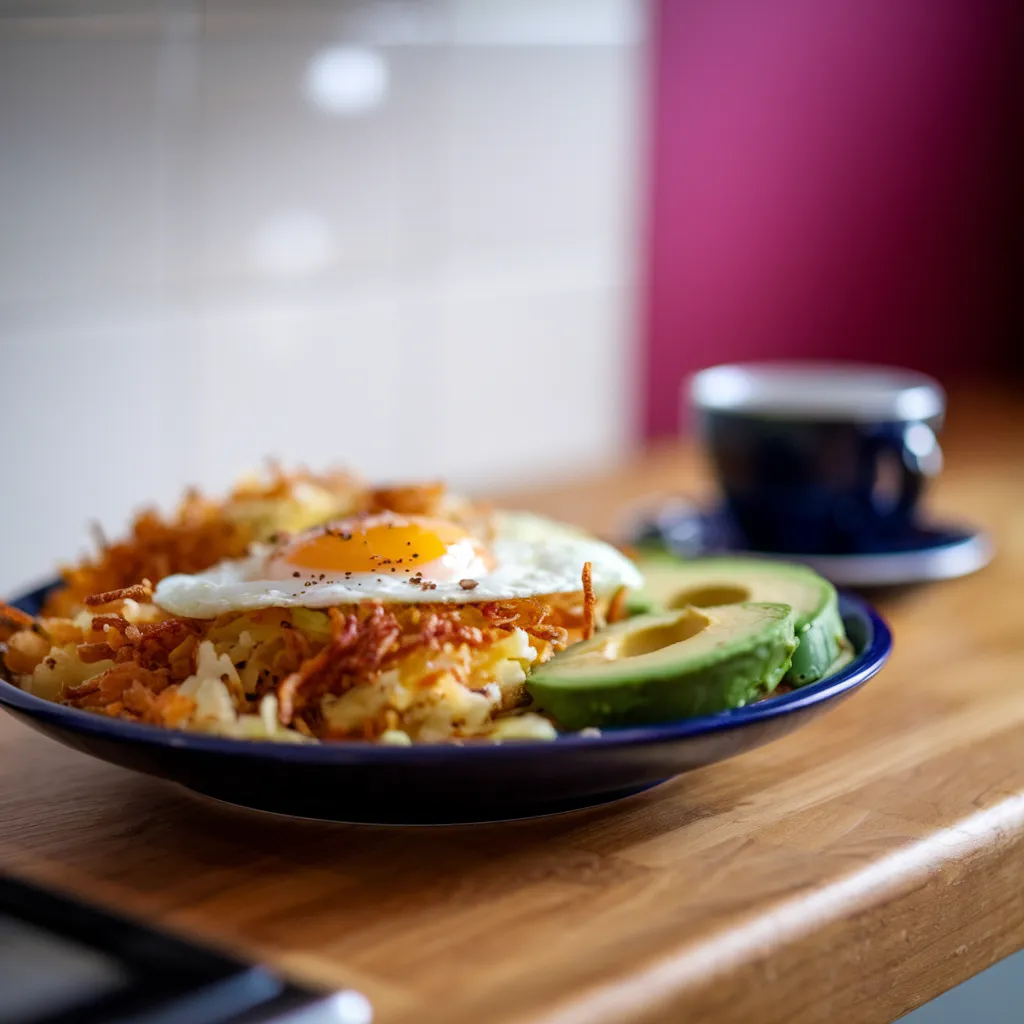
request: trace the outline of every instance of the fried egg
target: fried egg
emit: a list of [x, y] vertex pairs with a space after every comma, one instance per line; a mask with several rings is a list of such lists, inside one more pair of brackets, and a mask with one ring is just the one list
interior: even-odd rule
[[271, 545], [255, 546], [246, 558], [222, 562], [201, 574], [168, 576], [157, 585], [154, 602], [170, 613], [195, 618], [211, 618], [224, 613], [271, 607], [321, 608], [373, 599], [398, 603], [438, 602], [462, 603], [519, 598], [580, 591], [583, 563], [591, 562], [594, 591], [598, 597], [609, 596], [620, 587], [638, 588], [643, 580], [632, 562], [612, 546], [568, 526], [525, 513], [495, 514], [486, 540], [451, 521], [422, 516], [381, 513], [332, 522]]

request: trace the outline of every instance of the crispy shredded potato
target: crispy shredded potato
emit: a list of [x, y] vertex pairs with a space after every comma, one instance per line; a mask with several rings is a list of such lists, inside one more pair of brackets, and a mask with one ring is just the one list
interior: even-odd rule
[[245, 524], [232, 522], [223, 506], [190, 492], [172, 518], [165, 519], [155, 510], [143, 511], [134, 521], [130, 538], [106, 545], [94, 559], [61, 571], [65, 586], [50, 596], [45, 609], [48, 615], [67, 616], [81, 608], [86, 597], [113, 592], [135, 585], [145, 578], [155, 582], [175, 572], [197, 573], [226, 558], [241, 557], [255, 537]]
[[154, 584], [171, 573], [200, 572], [224, 559], [243, 556], [253, 541], [269, 541], [340, 516], [386, 510], [401, 514], [440, 516], [485, 531], [489, 522], [484, 508], [451, 498], [440, 483], [370, 490], [349, 475], [286, 474], [275, 465], [268, 480], [246, 481], [220, 503], [190, 491], [172, 517], [148, 510], [137, 516], [128, 538], [110, 543], [100, 534], [98, 555], [63, 571], [64, 587], [52, 595], [39, 619], [0, 603], [0, 670], [24, 690], [61, 704], [130, 721], [241, 737], [291, 742], [362, 740], [399, 744], [477, 737], [550, 739], [556, 734], [550, 722], [529, 710], [524, 684], [528, 671], [593, 631], [599, 611], [586, 565], [580, 591], [534, 598], [461, 604], [388, 604], [372, 601], [326, 609], [270, 608], [198, 620], [168, 614], [152, 603]]
[[[578, 595], [557, 595], [548, 602], [535, 599], [455, 606], [442, 604], [385, 605], [375, 601], [323, 611], [297, 608], [226, 614], [208, 621], [168, 615], [126, 596], [113, 611], [105, 599], [103, 614], [80, 613], [75, 620], [44, 620], [57, 628], [59, 645], [42, 638], [37, 620], [9, 636], [5, 669], [23, 689], [67, 705], [132, 721], [233, 735], [280, 739], [432, 741], [492, 734], [500, 714], [524, 707], [526, 672], [581, 635]], [[528, 712], [511, 735], [551, 738], [555, 731], [541, 717]]]
[[369, 493], [366, 507], [369, 512], [391, 511], [399, 514], [412, 515], [437, 516], [443, 513], [445, 507], [446, 491], [445, 485], [439, 481], [431, 483], [396, 487], [377, 488]]
[[0, 602], [0, 637], [7, 639], [12, 633], [33, 627], [34, 623], [32, 616], [7, 604]]
[[289, 474], [271, 463], [269, 479], [252, 478], [238, 485], [224, 501], [217, 502], [190, 490], [172, 516], [166, 517], [153, 509], [143, 510], [133, 522], [129, 538], [111, 543], [97, 530], [98, 554], [76, 566], [63, 568], [64, 587], [50, 595], [45, 610], [48, 615], [67, 617], [81, 609], [87, 596], [119, 591], [149, 579], [153, 585], [172, 573], [198, 573], [225, 559], [242, 557], [253, 541], [267, 541], [281, 534], [297, 532], [334, 518], [369, 509], [440, 514], [449, 502], [442, 484], [434, 484], [371, 490], [354, 476], [341, 472], [319, 475], [302, 472]]
[[141, 583], [135, 584], [117, 589], [96, 594], [92, 594], [85, 597], [83, 602], [86, 607], [100, 607], [115, 603], [120, 603], [129, 599], [137, 601], [149, 601], [153, 595], [152, 583], [146, 578]]
[[584, 597], [584, 612], [583, 639], [588, 640], [593, 636], [596, 626], [595, 621], [596, 599], [593, 588], [592, 577], [592, 563], [588, 561], [584, 565], [582, 571], [582, 582]]

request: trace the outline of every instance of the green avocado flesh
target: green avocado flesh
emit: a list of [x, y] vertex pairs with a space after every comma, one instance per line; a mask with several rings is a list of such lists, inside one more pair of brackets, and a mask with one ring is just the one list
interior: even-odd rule
[[748, 601], [784, 603], [793, 607], [796, 617], [796, 633], [799, 644], [787, 677], [788, 683], [798, 687], [822, 678], [839, 655], [841, 643], [845, 641], [844, 628], [839, 614], [837, 594], [833, 585], [807, 567], [763, 559], [705, 558], [683, 561], [667, 555], [649, 555], [638, 563], [645, 580], [645, 588], [631, 598], [628, 608], [635, 613], [692, 606], [703, 607]]
[[794, 614], [788, 605], [768, 603], [744, 603], [706, 609], [688, 608], [632, 618], [608, 627], [589, 640], [574, 644], [529, 676], [526, 686], [537, 708], [553, 716], [564, 729], [578, 729], [587, 726], [639, 725], [671, 721], [742, 706], [773, 690], [789, 668], [796, 645]]

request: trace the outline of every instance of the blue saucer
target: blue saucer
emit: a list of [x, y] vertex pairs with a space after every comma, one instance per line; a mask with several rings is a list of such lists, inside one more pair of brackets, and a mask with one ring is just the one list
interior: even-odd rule
[[655, 543], [682, 557], [731, 554], [781, 558], [806, 564], [838, 585], [845, 587], [878, 587], [906, 585], [954, 578], [971, 574], [983, 568], [992, 558], [993, 548], [989, 537], [980, 530], [951, 526], [913, 526], [892, 537], [874, 544], [870, 551], [838, 554], [782, 554], [753, 550], [726, 511], [718, 509], [707, 510], [680, 500], [667, 503], [635, 524], [632, 533], [636, 543]]
[[[438, 824], [500, 820], [553, 813], [613, 800], [639, 792], [671, 777], [753, 749], [790, 732], [839, 702], [880, 670], [891, 652], [891, 635], [884, 621], [863, 600], [843, 595], [839, 607], [857, 655], [845, 669], [826, 680], [734, 710], [656, 726], [609, 729], [596, 736], [566, 735], [549, 742], [464, 743], [397, 747], [358, 742], [299, 745], [231, 739], [131, 723], [51, 703], [0, 680], [0, 704], [11, 714], [64, 745], [126, 768], [174, 781], [206, 796], [260, 810], [330, 820], [395, 824]], [[37, 613], [48, 587], [11, 602], [28, 613]]]

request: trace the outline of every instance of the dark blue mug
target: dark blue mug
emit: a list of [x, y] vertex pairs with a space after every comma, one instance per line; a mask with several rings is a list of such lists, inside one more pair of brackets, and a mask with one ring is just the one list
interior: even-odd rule
[[745, 545], [755, 550], [793, 554], [842, 554], [878, 552], [897, 542], [912, 527], [926, 481], [941, 468], [942, 454], [935, 437], [944, 416], [945, 396], [939, 384], [923, 374], [894, 368], [836, 363], [758, 363], [712, 367], [697, 374], [690, 383], [690, 397], [732, 520], [742, 533]]

